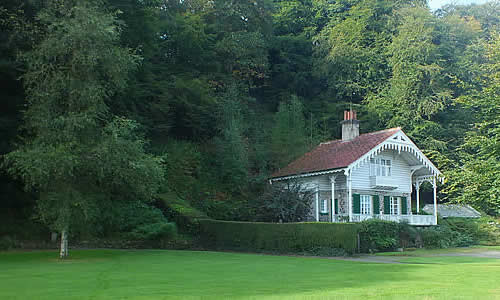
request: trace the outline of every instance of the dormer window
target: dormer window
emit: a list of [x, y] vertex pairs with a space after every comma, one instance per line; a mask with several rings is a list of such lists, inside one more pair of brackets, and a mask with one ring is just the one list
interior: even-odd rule
[[392, 170], [392, 163], [390, 159], [384, 159], [380, 158], [374, 159], [373, 157], [370, 161], [370, 176], [382, 176], [387, 177], [391, 176]]

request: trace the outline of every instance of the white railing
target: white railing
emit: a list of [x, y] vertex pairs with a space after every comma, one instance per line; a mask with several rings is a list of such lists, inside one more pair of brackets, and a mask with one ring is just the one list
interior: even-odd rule
[[[352, 214], [352, 222], [359, 222], [370, 219], [375, 218], [388, 221], [399, 222], [406, 222], [412, 225], [434, 225], [434, 215], [370, 215]], [[349, 215], [334, 215], [334, 222], [349, 222]]]

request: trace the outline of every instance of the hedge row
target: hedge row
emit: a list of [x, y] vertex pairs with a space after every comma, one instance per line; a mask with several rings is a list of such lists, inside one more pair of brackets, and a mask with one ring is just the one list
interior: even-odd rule
[[243, 222], [208, 220], [199, 220], [203, 246], [213, 249], [237, 250], [252, 251], [267, 251], [285, 253], [290, 253], [305, 252], [320, 248], [344, 249], [347, 253], [352, 253], [356, 252], [357, 246], [357, 237], [358, 225], [354, 224], [320, 223], [281, 223]]

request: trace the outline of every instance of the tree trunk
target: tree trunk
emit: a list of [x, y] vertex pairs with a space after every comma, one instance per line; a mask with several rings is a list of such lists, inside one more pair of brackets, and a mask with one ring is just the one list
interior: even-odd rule
[[63, 230], [61, 233], [61, 237], [60, 252], [60, 259], [63, 259], [67, 257], [68, 255], [68, 236], [67, 230]]

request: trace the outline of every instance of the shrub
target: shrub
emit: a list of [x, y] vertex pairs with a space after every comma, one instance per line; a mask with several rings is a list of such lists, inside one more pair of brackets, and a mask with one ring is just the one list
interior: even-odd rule
[[400, 224], [399, 222], [399, 238], [400, 242], [399, 243], [400, 247], [405, 248], [422, 247], [421, 237], [420, 236], [416, 227], [411, 225], [410, 224], [405, 222], [401, 222]]
[[399, 235], [400, 233], [400, 227], [398, 223], [376, 219], [370, 219], [360, 223], [360, 227], [359, 231], [360, 237], [360, 246], [361, 252], [367, 252], [388, 251], [393, 250], [398, 247], [400, 239]]
[[176, 235], [176, 227], [174, 223], [157, 222], [157, 223], [146, 224], [136, 227], [131, 233], [130, 231], [130, 236], [132, 239], [139, 240], [153, 241], [154, 240], [166, 240], [173, 239]]
[[207, 248], [253, 251], [261, 251], [285, 253], [313, 253], [319, 249], [331, 249], [342, 249], [348, 253], [354, 253], [357, 248], [357, 236], [358, 224], [312, 223], [272, 223], [250, 222], [217, 221], [213, 220], [200, 220], [202, 232], [202, 242]]
[[452, 231], [456, 232], [460, 235], [467, 236], [466, 240], [471, 240], [470, 244], [474, 243], [478, 243], [480, 239], [484, 234], [482, 233], [478, 223], [478, 219], [456, 218], [448, 218], [443, 220], [442, 220], [441, 224], [449, 227]]
[[439, 248], [460, 247], [464, 247], [476, 244], [478, 244], [480, 232], [478, 227], [474, 220], [464, 219], [448, 219], [439, 221], [439, 225], [420, 229], [419, 233], [422, 239], [423, 246], [427, 248]]
[[159, 195], [158, 199], [161, 204], [163, 210], [169, 219], [175, 222], [179, 228], [179, 232], [185, 232], [193, 234], [197, 234], [199, 230], [198, 223], [198, 219], [205, 219], [208, 217], [204, 213], [193, 207], [186, 201], [178, 196], [173, 192]]
[[341, 248], [321, 247], [315, 247], [301, 253], [299, 254], [304, 255], [313, 256], [330, 257], [347, 256], [348, 254], [345, 250]]
[[448, 227], [444, 226], [433, 226], [429, 227], [420, 229], [420, 235], [422, 239], [423, 246], [426, 248], [447, 248], [452, 246], [452, 231]]
[[500, 245], [500, 219], [496, 219], [488, 216], [489, 217], [483, 217], [478, 220], [478, 225], [480, 233], [479, 239], [481, 244], [490, 245]]
[[288, 181], [282, 184], [278, 183], [272, 185], [268, 185], [266, 190], [261, 197], [258, 198], [255, 207], [255, 217], [257, 221], [276, 222], [301, 222], [306, 220], [312, 209], [313, 201], [313, 191], [304, 187], [297, 182], [292, 181]]
[[0, 239], [0, 250], [9, 250], [17, 247], [17, 243], [15, 239], [14, 239], [9, 236], [2, 236]]

